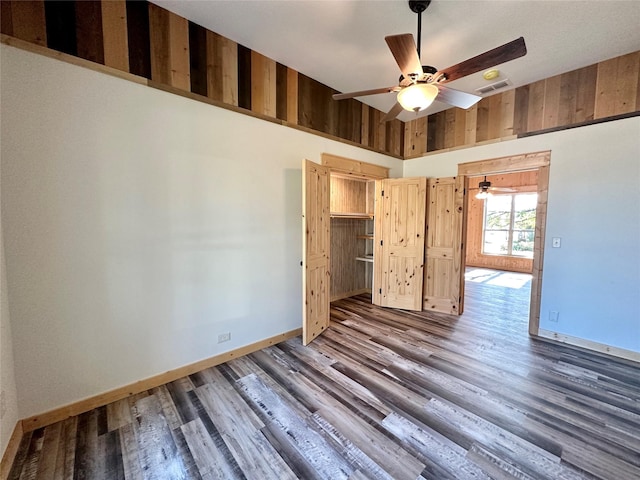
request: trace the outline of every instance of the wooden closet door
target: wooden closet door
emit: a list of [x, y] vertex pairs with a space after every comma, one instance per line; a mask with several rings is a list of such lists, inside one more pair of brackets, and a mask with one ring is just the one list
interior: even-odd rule
[[405, 178], [401, 179], [386, 179], [380, 183], [381, 192], [376, 197], [376, 227], [374, 233], [375, 252], [373, 261], [380, 264], [375, 267], [373, 303], [381, 306], [420, 311], [423, 305], [424, 251], [426, 196], [426, 178]]
[[330, 286], [330, 172], [328, 168], [306, 160], [303, 164], [303, 264], [303, 344], [306, 345], [329, 327]]
[[463, 258], [464, 253], [462, 248], [464, 229], [464, 176], [443, 178], [428, 179], [429, 200], [427, 212], [426, 266], [424, 280], [424, 310], [428, 310], [456, 314], [461, 314], [463, 310], [464, 283]]

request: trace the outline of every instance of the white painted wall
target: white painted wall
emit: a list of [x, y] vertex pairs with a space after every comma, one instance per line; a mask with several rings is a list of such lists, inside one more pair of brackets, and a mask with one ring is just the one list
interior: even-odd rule
[[[543, 273], [540, 328], [634, 351], [640, 351], [640, 117], [627, 119], [429, 156], [405, 162], [404, 176], [456, 176], [458, 163], [468, 162], [537, 151], [551, 150], [550, 178]], [[551, 248], [551, 237], [562, 237], [561, 249]], [[559, 323], [549, 322], [549, 311], [559, 311]]]
[[0, 221], [0, 457], [2, 456], [13, 431], [19, 418], [16, 385], [11, 328], [8, 301], [3, 237], [2, 226]]
[[[402, 161], [183, 98], [2, 45], [2, 215], [20, 417], [29, 416], [245, 345], [301, 326], [301, 164], [303, 157], [319, 162], [322, 151], [392, 167], [391, 176], [402, 176]], [[231, 331], [231, 342], [217, 345], [217, 336]]]

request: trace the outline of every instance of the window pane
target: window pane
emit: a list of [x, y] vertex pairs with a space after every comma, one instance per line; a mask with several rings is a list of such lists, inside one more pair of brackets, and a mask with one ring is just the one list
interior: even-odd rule
[[516, 256], [520, 256], [529, 258], [533, 258], [534, 235], [534, 231], [522, 231], [514, 230], [513, 235], [512, 251], [512, 255]]
[[[514, 230], [533, 230], [535, 227], [536, 207], [537, 201], [537, 194], [519, 194], [515, 196], [514, 209]], [[514, 236], [514, 244], [515, 242], [515, 234]]]
[[508, 255], [508, 231], [490, 231], [486, 230], [484, 236], [484, 240], [483, 253], [487, 254]]
[[511, 195], [495, 195], [485, 199], [486, 205], [485, 228], [487, 230], [491, 230], [510, 229], [511, 202]]

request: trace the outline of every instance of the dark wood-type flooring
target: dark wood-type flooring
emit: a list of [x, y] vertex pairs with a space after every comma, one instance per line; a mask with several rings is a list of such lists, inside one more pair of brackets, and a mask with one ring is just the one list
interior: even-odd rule
[[504, 479], [593, 479], [628, 480], [640, 478], [640, 367], [634, 363], [531, 339], [526, 335], [529, 285], [522, 276], [470, 269], [465, 313], [461, 318], [424, 312], [412, 313], [374, 307], [365, 295], [332, 304], [332, 328], [308, 347], [302, 347], [298, 338], [24, 435], [10, 479], [76, 478], [81, 479], [374, 479]]

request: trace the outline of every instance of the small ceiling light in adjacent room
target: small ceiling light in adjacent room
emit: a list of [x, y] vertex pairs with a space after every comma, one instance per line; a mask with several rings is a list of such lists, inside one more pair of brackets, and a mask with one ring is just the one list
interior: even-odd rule
[[486, 80], [491, 80], [497, 78], [500, 74], [499, 70], [495, 69], [491, 69], [486, 71], [483, 73], [483, 78]]
[[434, 84], [421, 83], [417, 83], [398, 91], [397, 100], [405, 110], [417, 112], [424, 110], [431, 105], [438, 94], [438, 89]]
[[487, 181], [487, 177], [485, 176], [483, 181], [479, 182], [478, 186], [479, 190], [480, 191], [476, 194], [476, 198], [482, 200], [488, 198], [492, 194], [488, 191], [491, 186], [491, 182]]

